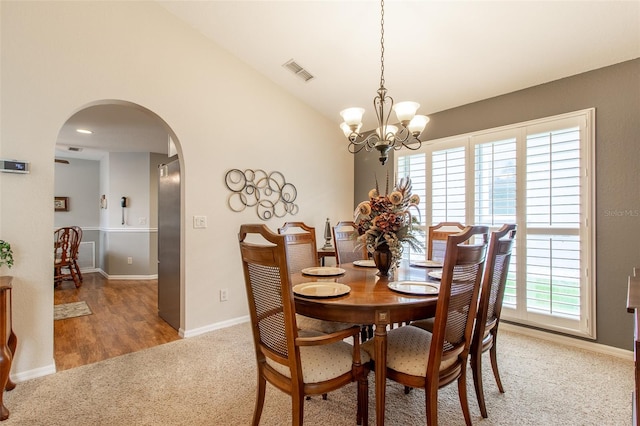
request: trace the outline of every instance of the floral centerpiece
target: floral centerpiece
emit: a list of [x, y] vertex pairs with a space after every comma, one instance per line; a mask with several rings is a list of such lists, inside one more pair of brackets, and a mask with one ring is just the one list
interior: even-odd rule
[[[357, 207], [354, 213], [354, 221], [358, 227], [360, 247], [365, 246], [368, 252], [375, 254], [376, 250], [389, 250], [391, 258], [390, 270], [394, 269], [400, 264], [403, 250], [403, 243], [408, 243], [411, 248], [419, 252], [423, 252], [424, 246], [415, 236], [423, 232], [420, 228], [416, 227], [420, 213], [418, 206], [420, 199], [418, 195], [411, 192], [412, 186], [410, 178], [406, 177], [399, 180], [391, 193], [388, 193], [388, 176], [387, 179], [386, 195], [381, 195], [376, 180], [376, 187], [369, 192], [369, 200], [361, 202]], [[388, 273], [376, 263], [382, 275], [386, 275]], [[418, 216], [412, 215], [413, 210]]]
[[13, 254], [10, 243], [0, 239], [0, 267], [6, 264], [10, 268], [12, 267], [14, 262], [13, 258]]

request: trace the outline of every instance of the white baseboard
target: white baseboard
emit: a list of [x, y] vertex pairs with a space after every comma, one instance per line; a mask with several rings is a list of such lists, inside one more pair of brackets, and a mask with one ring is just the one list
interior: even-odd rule
[[186, 338], [197, 336], [208, 332], [225, 328], [247, 322], [250, 320], [249, 316], [244, 316], [236, 318], [216, 323], [203, 327], [191, 330], [186, 330], [180, 329], [179, 333], [181, 337]]
[[552, 342], [607, 355], [614, 356], [623, 359], [633, 361], [634, 357], [633, 351], [618, 348], [589, 341], [573, 338], [568, 336], [545, 332], [540, 330], [524, 327], [509, 323], [501, 322], [499, 327], [500, 329]]
[[158, 279], [158, 274], [146, 275], [110, 275], [101, 269], [96, 269], [95, 272], [99, 272], [102, 276], [109, 280], [151, 280]]
[[56, 369], [55, 362], [52, 362], [52, 364], [34, 369], [21, 372], [11, 376], [12, 380], [17, 383], [44, 376], [56, 373]]

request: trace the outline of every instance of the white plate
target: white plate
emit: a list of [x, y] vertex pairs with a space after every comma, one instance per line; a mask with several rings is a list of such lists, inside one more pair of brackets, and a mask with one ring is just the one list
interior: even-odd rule
[[417, 295], [437, 295], [439, 291], [440, 284], [431, 282], [405, 281], [396, 281], [388, 283], [388, 287], [392, 290], [397, 291], [403, 293]]
[[308, 282], [293, 286], [293, 292], [296, 294], [307, 297], [322, 298], [341, 296], [350, 292], [350, 287], [344, 284], [332, 282]]
[[332, 276], [344, 274], [346, 272], [344, 269], [336, 267], [308, 267], [310, 268], [305, 268], [301, 271], [303, 274], [317, 276]]
[[442, 262], [435, 261], [431, 260], [426, 260], [424, 261], [419, 261], [411, 262], [410, 265], [411, 266], [429, 268], [440, 268], [443, 266]]
[[442, 272], [441, 270], [438, 270], [434, 271], [428, 272], [428, 276], [435, 279], [440, 280], [442, 279]]
[[376, 267], [374, 260], [355, 260], [353, 263], [354, 265], [362, 267]]

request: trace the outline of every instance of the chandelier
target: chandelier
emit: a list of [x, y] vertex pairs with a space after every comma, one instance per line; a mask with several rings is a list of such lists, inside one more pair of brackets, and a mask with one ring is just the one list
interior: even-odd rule
[[[422, 142], [419, 137], [429, 120], [427, 116], [416, 114], [419, 104], [411, 101], [401, 102], [394, 104], [393, 98], [387, 95], [384, 76], [384, 0], [381, 0], [381, 67], [380, 86], [373, 100], [374, 109], [377, 116], [377, 126], [376, 130], [366, 135], [360, 133], [362, 125], [362, 116], [366, 110], [357, 107], [349, 108], [339, 112], [344, 121], [340, 126], [349, 142], [349, 151], [354, 154], [360, 152], [363, 148], [367, 151], [378, 150], [380, 155], [379, 160], [383, 166], [388, 159], [388, 154], [391, 149], [399, 150], [403, 147], [413, 150], [420, 149]], [[392, 109], [395, 113], [400, 127], [388, 124]]]

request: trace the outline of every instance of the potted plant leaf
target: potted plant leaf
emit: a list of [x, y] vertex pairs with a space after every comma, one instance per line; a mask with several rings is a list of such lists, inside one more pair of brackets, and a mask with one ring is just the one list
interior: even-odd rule
[[0, 240], [0, 267], [7, 265], [8, 269], [12, 267], [14, 262], [13, 258], [13, 254], [10, 243], [4, 240]]

